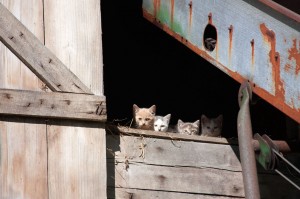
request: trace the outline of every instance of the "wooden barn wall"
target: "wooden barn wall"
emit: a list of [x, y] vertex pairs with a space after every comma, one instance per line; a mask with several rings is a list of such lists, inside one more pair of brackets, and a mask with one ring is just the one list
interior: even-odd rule
[[[112, 134], [107, 136], [108, 194], [108, 198], [125, 199], [150, 199], [154, 198], [161, 199], [171, 199], [175, 198], [188, 199], [214, 199], [219, 198], [224, 199], [241, 198], [245, 198], [241, 164], [239, 158], [239, 149], [236, 144], [228, 142], [223, 138], [216, 138], [212, 139], [195, 136], [194, 141], [190, 137], [192, 136], [177, 135], [170, 133], [165, 137], [155, 132], [151, 133], [151, 137], [147, 137], [146, 131], [139, 134], [132, 134], [130, 129], [119, 136]], [[259, 182], [261, 197], [266, 199], [299, 198], [300, 192], [281, 177], [271, 172], [265, 172], [258, 164], [259, 176]]]
[[[16, 117], [9, 117], [2, 115], [0, 119], [0, 199], [23, 198], [29, 199], [37, 198], [106, 198], [106, 154], [105, 132], [103, 124], [86, 122], [49, 120], [38, 118]], [[3, 5], [7, 8], [55, 54], [66, 65], [97, 95], [103, 95], [101, 22], [100, 1], [96, 0], [62, 0], [28, 0], [24, 1], [18, 0], [0, 1]], [[22, 62], [0, 42], [0, 88], [21, 89], [51, 92]]]

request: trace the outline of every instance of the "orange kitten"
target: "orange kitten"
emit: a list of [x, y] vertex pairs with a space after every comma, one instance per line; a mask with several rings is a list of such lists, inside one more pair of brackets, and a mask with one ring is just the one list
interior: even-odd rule
[[133, 106], [133, 112], [135, 127], [140, 129], [147, 130], [154, 130], [154, 123], [156, 111], [156, 107], [157, 106], [153, 105], [149, 108], [139, 108], [135, 103]]

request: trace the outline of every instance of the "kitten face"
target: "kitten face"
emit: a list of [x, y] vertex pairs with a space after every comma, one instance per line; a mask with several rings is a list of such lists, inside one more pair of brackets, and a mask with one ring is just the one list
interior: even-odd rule
[[204, 115], [202, 115], [201, 118], [201, 135], [206, 136], [217, 137], [221, 136], [222, 128], [223, 119], [223, 115], [219, 115], [218, 117], [214, 118], [209, 118]]
[[140, 108], [136, 105], [134, 103], [133, 108], [133, 112], [134, 120], [136, 127], [137, 128], [147, 130], [154, 130], [154, 122], [156, 111], [156, 106], [154, 105], [149, 108]]
[[157, 131], [166, 132], [168, 129], [169, 124], [171, 116], [171, 114], [169, 114], [165, 116], [155, 116], [154, 126], [154, 130]]
[[177, 125], [177, 132], [180, 134], [192, 135], [196, 135], [199, 134], [199, 127], [200, 121], [198, 120], [193, 123], [191, 122], [183, 122], [183, 121], [179, 119]]

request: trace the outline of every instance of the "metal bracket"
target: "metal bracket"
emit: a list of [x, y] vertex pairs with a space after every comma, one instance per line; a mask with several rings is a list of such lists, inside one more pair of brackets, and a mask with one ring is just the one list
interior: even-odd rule
[[286, 159], [284, 157], [280, 152], [279, 149], [273, 141], [266, 135], [261, 136], [258, 134], [254, 134], [254, 139], [258, 140], [259, 144], [259, 151], [256, 155], [257, 160], [262, 166], [265, 170], [269, 170], [274, 171], [280, 175], [286, 180], [299, 190], [300, 190], [300, 187], [292, 181], [278, 169], [280, 163], [283, 162], [287, 164], [292, 168], [298, 173], [300, 174], [300, 170], [297, 168], [291, 163]]

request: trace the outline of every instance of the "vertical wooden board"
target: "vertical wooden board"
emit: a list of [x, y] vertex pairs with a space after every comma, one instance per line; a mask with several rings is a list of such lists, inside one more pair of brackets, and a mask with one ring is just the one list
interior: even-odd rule
[[100, 0], [95, 0], [44, 0], [45, 6], [45, 43], [48, 48], [78, 77], [96, 95], [103, 95], [103, 72], [102, 49], [101, 15], [100, 8]]
[[32, 120], [26, 119], [12, 119], [8, 121], [2, 117], [0, 119], [0, 199], [21, 198], [28, 198], [33, 199], [48, 198], [47, 173], [47, 156], [46, 133], [45, 124], [42, 123], [34, 124]]
[[[33, 90], [40, 90], [43, 88], [43, 84], [35, 75], [7, 48], [0, 42], [0, 88], [24, 89]], [[0, 0], [1, 3], [9, 10], [13, 13], [15, 17], [19, 19], [29, 30], [43, 42], [44, 42], [43, 17], [43, 0], [28, 0], [24, 1], [14, 0]]]
[[106, 198], [106, 170], [105, 131], [101, 125], [88, 123], [61, 122], [60, 124], [47, 125], [48, 149], [48, 158], [49, 198], [70, 198], [74, 199], [83, 198]]

